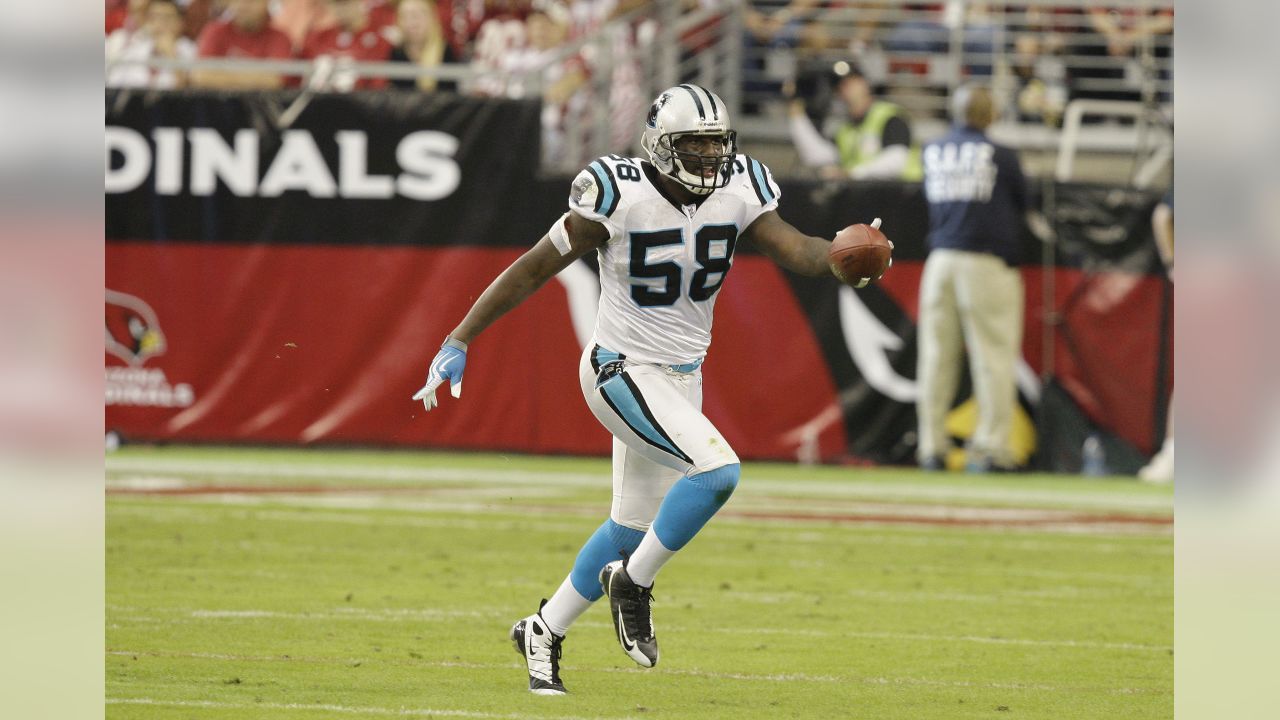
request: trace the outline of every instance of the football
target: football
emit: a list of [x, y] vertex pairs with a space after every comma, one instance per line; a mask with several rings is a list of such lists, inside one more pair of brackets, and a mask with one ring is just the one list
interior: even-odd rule
[[877, 222], [872, 225], [857, 224], [846, 227], [836, 235], [829, 249], [828, 260], [833, 273], [842, 283], [861, 288], [864, 279], [873, 280], [878, 279], [890, 266], [892, 254], [892, 244], [878, 228]]

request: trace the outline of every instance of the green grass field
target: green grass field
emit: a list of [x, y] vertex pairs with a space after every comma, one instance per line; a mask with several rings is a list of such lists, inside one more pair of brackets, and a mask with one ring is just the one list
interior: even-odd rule
[[506, 632], [564, 579], [579, 546], [609, 511], [609, 472], [606, 460], [400, 452], [129, 447], [107, 457], [107, 717], [160, 719], [377, 717], [548, 718], [1171, 718], [1173, 713], [1173, 490], [1124, 479], [1089, 480], [1058, 476], [940, 476], [904, 471], [746, 463], [739, 490], [718, 517], [665, 569], [656, 586], [655, 620], [663, 661], [651, 671], [638, 668], [618, 649], [605, 605], [599, 603], [569, 632], [561, 666], [568, 697], [534, 697]]

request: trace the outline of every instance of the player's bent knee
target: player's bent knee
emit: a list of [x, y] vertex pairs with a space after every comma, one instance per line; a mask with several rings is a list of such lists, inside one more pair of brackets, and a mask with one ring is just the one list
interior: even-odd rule
[[711, 470], [695, 474], [689, 476], [690, 481], [697, 485], [716, 492], [723, 495], [725, 501], [736, 488], [740, 479], [741, 467], [740, 463], [731, 463]]

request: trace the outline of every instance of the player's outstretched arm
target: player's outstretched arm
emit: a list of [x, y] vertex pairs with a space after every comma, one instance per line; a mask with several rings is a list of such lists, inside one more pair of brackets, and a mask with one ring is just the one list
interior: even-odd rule
[[764, 254], [786, 269], [807, 276], [820, 276], [831, 273], [827, 257], [831, 241], [820, 237], [805, 235], [780, 217], [775, 210], [760, 215], [744, 232], [743, 236]]
[[480, 296], [458, 326], [450, 333], [431, 364], [426, 383], [412, 398], [423, 401], [427, 411], [436, 406], [435, 390], [448, 379], [452, 396], [460, 397], [468, 344], [497, 319], [520, 304], [551, 278], [590, 251], [600, 247], [608, 240], [608, 231], [603, 225], [569, 212], [564, 223], [564, 235], [568, 243], [568, 253], [562, 253], [546, 235], [498, 276]]

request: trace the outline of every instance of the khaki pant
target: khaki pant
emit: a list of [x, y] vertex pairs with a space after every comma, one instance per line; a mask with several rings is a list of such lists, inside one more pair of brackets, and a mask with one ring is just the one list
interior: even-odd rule
[[967, 347], [978, 416], [977, 426], [969, 445], [968, 462], [988, 460], [1001, 466], [1014, 464], [1009, 442], [1016, 400], [1015, 365], [1021, 351], [1024, 308], [1024, 291], [1020, 273], [992, 254], [942, 249], [929, 253], [921, 282], [917, 378], [918, 384], [919, 460], [944, 456], [951, 447], [943, 425], [957, 394], [962, 351]]

